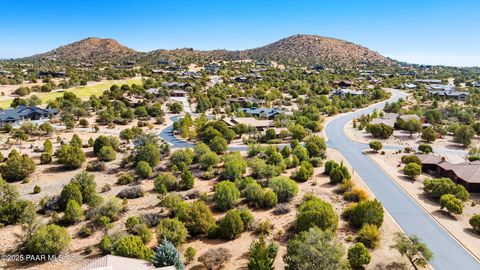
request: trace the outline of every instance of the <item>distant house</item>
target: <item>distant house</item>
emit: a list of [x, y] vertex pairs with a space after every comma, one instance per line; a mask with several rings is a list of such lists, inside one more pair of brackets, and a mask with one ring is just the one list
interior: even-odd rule
[[447, 177], [454, 181], [455, 183], [463, 185], [469, 192], [480, 192], [480, 161], [469, 162], [458, 158], [453, 158], [450, 156], [439, 156], [428, 154], [417, 154], [422, 164], [422, 168], [423, 172], [436, 176]]
[[218, 69], [217, 65], [213, 64], [208, 64], [204, 66], [204, 71], [209, 74], [216, 74], [218, 73]]
[[403, 76], [415, 76], [416, 74], [416, 72], [414, 71], [405, 71], [398, 73], [398, 75]]
[[456, 91], [455, 87], [450, 85], [433, 84], [427, 86], [427, 90], [432, 96], [443, 97], [447, 99], [466, 100], [466, 98], [471, 94], [468, 92]]
[[235, 81], [239, 83], [244, 83], [248, 82], [248, 78], [245, 76], [233, 76], [235, 77], [230, 77], [230, 79]]
[[243, 112], [246, 115], [250, 115], [254, 117], [261, 118], [272, 119], [276, 116], [282, 113], [281, 111], [277, 109], [265, 108], [259, 108], [254, 107], [250, 108], [239, 108], [238, 110], [239, 112]]
[[157, 268], [151, 263], [147, 261], [136, 259], [130, 258], [111, 255], [107, 255], [89, 262], [81, 267], [77, 268], [77, 270], [138, 270], [150, 270], [154, 269], [161, 270], [174, 270], [177, 269], [173, 266], [163, 267]]
[[185, 97], [187, 94], [187, 92], [182, 90], [173, 90], [170, 92], [170, 96], [173, 97]]
[[63, 71], [50, 71], [46, 70], [48, 71], [39, 71], [37, 75], [39, 79], [40, 78], [49, 77], [49, 76], [55, 78], [62, 78], [66, 76], [66, 73]]
[[237, 103], [242, 104], [250, 103], [259, 105], [263, 105], [265, 104], [265, 100], [251, 97], [230, 97], [226, 99], [227, 104]]
[[160, 91], [158, 88], [149, 88], [151, 89], [147, 89], [146, 92], [152, 94], [156, 96], [160, 95], [161, 92]]
[[405, 88], [410, 89], [414, 89], [418, 86], [412, 83], [408, 83], [404, 85]]
[[418, 83], [433, 84], [440, 84], [442, 81], [438, 79], [417, 79], [414, 81]]
[[364, 92], [360, 90], [354, 90], [342, 88], [341, 89], [337, 89], [331, 92], [331, 96], [337, 96], [343, 99], [350, 95], [351, 96], [360, 96], [364, 94]]
[[253, 117], [238, 117], [236, 118], [227, 118], [221, 119], [230, 127], [232, 127], [238, 124], [245, 124], [245, 125], [254, 127], [258, 130], [260, 131], [268, 128], [275, 127], [274, 122], [273, 120], [260, 120]]
[[172, 61], [167, 59], [159, 59], [158, 61], [157, 59], [157, 64], [162, 65], [171, 65], [176, 64]]
[[1, 76], [11, 74], [11, 72], [6, 70], [0, 70], [0, 75], [3, 75]]
[[391, 127], [394, 127], [396, 122], [399, 115], [400, 114], [394, 113], [387, 113], [380, 117], [379, 117], [372, 119], [370, 123], [373, 124], [384, 124]]
[[439, 84], [431, 84], [427, 86], [427, 90], [432, 91], [451, 91], [455, 90], [455, 86], [451, 85]]
[[36, 121], [48, 119], [59, 112], [55, 109], [44, 109], [34, 106], [20, 106], [13, 109], [7, 109], [0, 111], [0, 128], [8, 124], [13, 125], [17, 125], [24, 121]]
[[162, 85], [163, 87], [170, 88], [180, 88], [184, 89], [191, 86], [195, 86], [194, 85], [193, 83], [172, 82], [163, 82]]
[[337, 81], [337, 80], [333, 82], [333, 84], [339, 87], [344, 88], [352, 87], [355, 84], [351, 81]]
[[473, 83], [473, 87], [478, 88], [480, 88], [480, 81], [475, 82]]

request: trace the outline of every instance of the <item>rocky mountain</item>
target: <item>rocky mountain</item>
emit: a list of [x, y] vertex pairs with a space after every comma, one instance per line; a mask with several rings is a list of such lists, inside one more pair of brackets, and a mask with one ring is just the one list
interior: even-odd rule
[[284, 61], [305, 64], [319, 64], [329, 66], [357, 66], [361, 64], [390, 64], [394, 61], [383, 56], [378, 53], [356, 44], [343, 40], [332, 38], [313, 35], [294, 35], [262, 47], [243, 51], [239, 54], [241, 58], [248, 58], [260, 60], [271, 60], [280, 62]]
[[41, 54], [39, 54], [26, 58], [30, 60], [55, 60], [60, 61], [91, 62], [108, 61], [118, 59], [122, 59], [131, 56], [136, 55], [138, 52], [132, 49], [122, 45], [114, 39], [105, 39], [93, 37], [91, 37], [66, 45], [65, 45], [48, 52]]
[[36, 59], [64, 61], [89, 62], [112, 61], [132, 59], [142, 62], [154, 63], [159, 59], [164, 59], [193, 61], [200, 60], [206, 61], [217, 60], [235, 60], [250, 59], [266, 61], [276, 61], [282, 63], [292, 63], [306, 65], [322, 65], [330, 67], [352, 67], [364, 64], [371, 65], [381, 64], [386, 65], [393, 64], [394, 61], [362, 46], [343, 40], [313, 35], [294, 35], [262, 47], [240, 51], [215, 50], [209, 51], [199, 51], [191, 49], [183, 49], [167, 50], [161, 49], [146, 53], [141, 53], [120, 44], [115, 40], [111, 39], [89, 38], [63, 46], [49, 52], [33, 56], [26, 59]]

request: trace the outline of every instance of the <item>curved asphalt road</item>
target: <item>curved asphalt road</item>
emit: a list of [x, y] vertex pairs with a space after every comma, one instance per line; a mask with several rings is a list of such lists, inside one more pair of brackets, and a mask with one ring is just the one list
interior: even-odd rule
[[[448, 270], [454, 269], [463, 270], [469, 270], [480, 269], [480, 263], [449, 234], [428, 214], [370, 158], [361, 152], [369, 148], [368, 145], [352, 141], [344, 134], [343, 129], [348, 122], [362, 114], [369, 113], [375, 109], [380, 109], [384, 107], [385, 101], [371, 107], [341, 116], [329, 122], [325, 128], [325, 132], [328, 139], [327, 144], [329, 147], [337, 149], [355, 170], [372, 191], [395, 220], [406, 233], [416, 235], [424, 242], [425, 242], [434, 255], [431, 265], [437, 270], [443, 269]], [[393, 101], [405, 96], [401, 91], [393, 90], [393, 96], [389, 101]]]
[[[406, 233], [417, 235], [427, 245], [434, 255], [431, 265], [436, 269], [448, 270], [452, 269], [465, 270], [480, 269], [480, 263], [451, 236], [428, 214], [370, 158], [362, 153], [365, 149], [369, 149], [368, 145], [352, 141], [344, 134], [343, 129], [347, 123], [363, 114], [370, 113], [375, 109], [382, 109], [386, 101], [370, 107], [340, 116], [328, 123], [325, 128], [325, 133], [327, 137], [327, 146], [338, 150], [355, 170], [395, 220]], [[173, 134], [173, 125], [169, 125], [158, 135], [173, 146], [173, 148], [184, 148], [193, 147], [194, 144], [177, 139]], [[388, 101], [392, 102], [406, 96], [403, 92], [393, 89], [393, 96]], [[247, 151], [247, 146], [229, 147], [230, 150]], [[171, 120], [177, 122], [181, 115], [172, 115]], [[385, 148], [404, 149], [399, 146], [385, 146]]]

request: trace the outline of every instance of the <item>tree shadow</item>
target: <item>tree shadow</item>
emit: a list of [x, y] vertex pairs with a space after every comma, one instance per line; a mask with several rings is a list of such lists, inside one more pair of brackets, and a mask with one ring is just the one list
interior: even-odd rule
[[371, 269], [378, 270], [405, 270], [409, 269], [405, 263], [394, 262], [386, 263], [382, 262], [377, 264]]
[[480, 239], [480, 234], [476, 232], [476, 231], [471, 228], [464, 228], [463, 231], [468, 234], [468, 235], [473, 237], [477, 239]]
[[456, 221], [457, 220], [455, 216], [452, 215], [445, 211], [439, 209], [432, 212], [431, 211], [431, 215], [432, 215], [437, 218], [442, 218], [448, 220]]

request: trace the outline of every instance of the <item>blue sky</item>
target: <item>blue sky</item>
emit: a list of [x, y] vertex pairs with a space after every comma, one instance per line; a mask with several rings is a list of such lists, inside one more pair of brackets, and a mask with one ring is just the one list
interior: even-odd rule
[[160, 48], [170, 49], [184, 47], [206, 50], [213, 49], [243, 49], [257, 47], [297, 33], [314, 34], [344, 39], [364, 46], [396, 59], [416, 63], [468, 66], [480, 66], [480, 22], [479, 17], [480, 1], [476, 0], [396, 0], [358, 1], [352, 0], [338, 0], [334, 1], [292, 0], [196, 1], [191, 0], [172, 1], [80, 0], [60, 1], [48, 0], [38, 1], [0, 0], [0, 58], [20, 57], [47, 51], [62, 45], [92, 36], [114, 38], [123, 44], [140, 51], [147, 51]]

